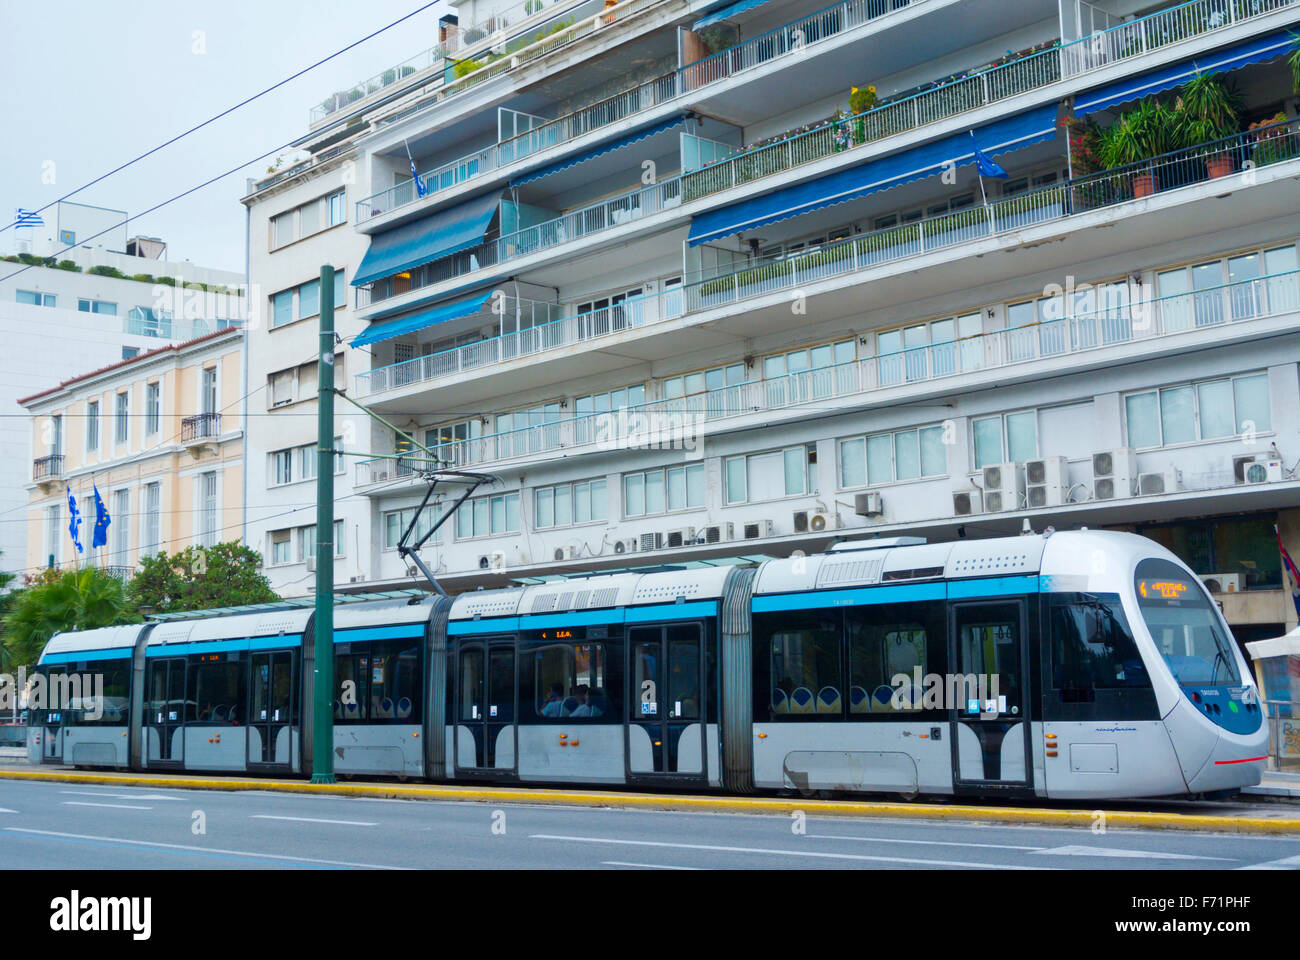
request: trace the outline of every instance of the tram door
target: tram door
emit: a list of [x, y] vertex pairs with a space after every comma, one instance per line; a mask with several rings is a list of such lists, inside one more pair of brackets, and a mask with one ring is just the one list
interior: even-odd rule
[[457, 689], [457, 706], [456, 765], [458, 770], [469, 772], [513, 773], [517, 769], [516, 694], [517, 657], [514, 637], [462, 644], [459, 654]]
[[[294, 657], [293, 650], [267, 652], [255, 652], [251, 654], [251, 679], [249, 691], [250, 715], [246, 720], [248, 727], [248, 763], [253, 764], [273, 764], [287, 767], [292, 764], [292, 734], [295, 710]], [[283, 738], [283, 749], [278, 751]]]
[[180, 732], [183, 726], [186, 708], [185, 689], [185, 673], [186, 663], [183, 658], [159, 658], [148, 660], [145, 690], [147, 694], [146, 713], [147, 727], [154, 732], [146, 737], [146, 743], [151, 739], [156, 742], [156, 756], [150, 750], [145, 754], [150, 763], [172, 763], [179, 764], [183, 762], [183, 736]]
[[690, 623], [630, 628], [628, 635], [627, 753], [629, 772], [634, 775], [703, 778], [704, 736], [704, 695], [701, 624]]
[[1019, 599], [984, 602], [957, 603], [950, 606], [950, 659], [954, 672], [965, 678], [961, 685], [948, 685], [957, 694], [950, 705], [955, 783], [1024, 785], [1028, 783], [1028, 674], [1025, 638], [1025, 603]]

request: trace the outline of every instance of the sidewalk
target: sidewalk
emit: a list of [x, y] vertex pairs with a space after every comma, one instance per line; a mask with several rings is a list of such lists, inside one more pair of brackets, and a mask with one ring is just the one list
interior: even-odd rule
[[1290, 773], [1274, 771], [1267, 771], [1264, 775], [1260, 784], [1254, 787], [1245, 788], [1241, 791], [1242, 795], [1295, 800], [1300, 802], [1300, 773]]

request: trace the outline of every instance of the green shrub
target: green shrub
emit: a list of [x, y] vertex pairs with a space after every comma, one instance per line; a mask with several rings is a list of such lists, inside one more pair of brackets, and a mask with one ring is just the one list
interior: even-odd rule
[[87, 272], [92, 275], [118, 279], [133, 279], [116, 268], [105, 265], [98, 265], [90, 268]]
[[82, 268], [74, 261], [65, 259], [60, 261], [56, 264], [58, 269], [73, 272], [82, 272]]

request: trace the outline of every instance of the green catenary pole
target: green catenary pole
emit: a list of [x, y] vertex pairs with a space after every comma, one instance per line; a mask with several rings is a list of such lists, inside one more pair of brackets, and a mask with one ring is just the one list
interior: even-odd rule
[[318, 435], [316, 553], [316, 584], [314, 630], [314, 714], [312, 783], [334, 783], [333, 760], [333, 716], [334, 668], [333, 645], [334, 515], [333, 463], [334, 413], [334, 267], [327, 265], [321, 267], [320, 279], [318, 390]]

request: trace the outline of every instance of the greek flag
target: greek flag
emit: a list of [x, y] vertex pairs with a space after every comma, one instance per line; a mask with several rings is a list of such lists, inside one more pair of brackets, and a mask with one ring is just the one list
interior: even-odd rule
[[974, 150], [974, 158], [980, 175], [986, 177], [1004, 179], [1010, 175], [998, 164], [984, 153], [976, 144]]
[[15, 226], [20, 227], [35, 227], [44, 226], [44, 222], [38, 211], [28, 211], [21, 208], [17, 208], [16, 213]]
[[71, 494], [70, 487], [66, 487], [69, 507], [69, 531], [73, 542], [76, 547], [78, 553], [83, 553], [83, 548], [79, 538], [79, 528], [82, 521], [75, 497]]
[[418, 173], [413, 158], [410, 158], [410, 168], [414, 179], [417, 196], [423, 198], [426, 194], [427, 188], [424, 182]]
[[1283, 565], [1286, 572], [1286, 577], [1290, 582], [1290, 592], [1298, 614], [1300, 616], [1300, 572], [1282, 542], [1279, 530], [1275, 524], [1275, 531]]
[[96, 514], [96, 521], [92, 536], [92, 549], [107, 545], [107, 531], [111, 521], [110, 515], [101, 497], [96, 484], [94, 490]]

